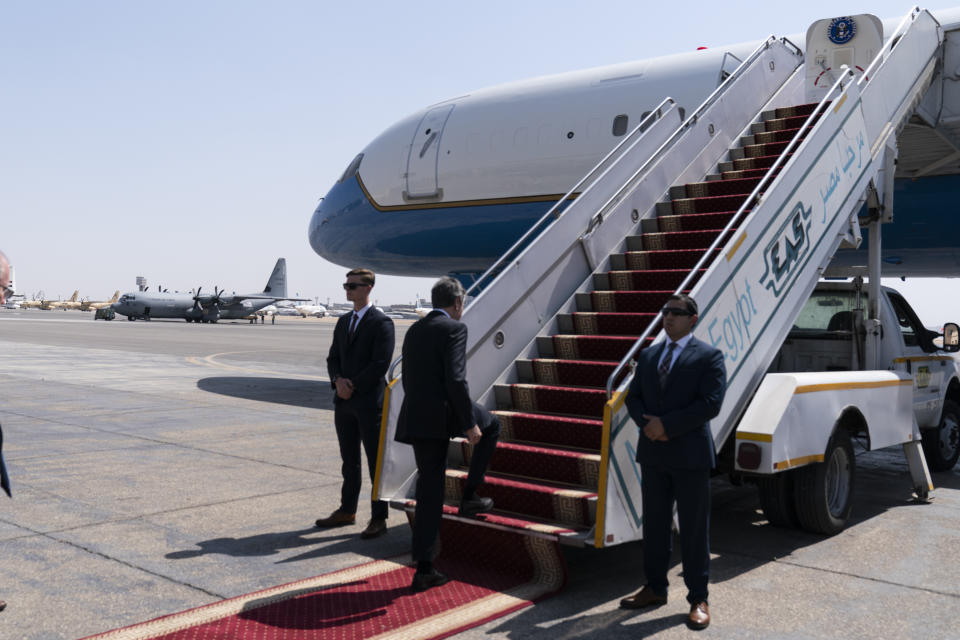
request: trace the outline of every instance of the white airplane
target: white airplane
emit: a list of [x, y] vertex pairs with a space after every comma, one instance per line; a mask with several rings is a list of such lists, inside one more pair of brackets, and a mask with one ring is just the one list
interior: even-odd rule
[[308, 304], [304, 305], [298, 305], [294, 308], [302, 317], [306, 317], [310, 316], [315, 317], [322, 318], [328, 315], [326, 307], [322, 305], [311, 305]]
[[[757, 41], [527, 80], [476, 91], [426, 107], [396, 123], [372, 141], [353, 160], [313, 213], [308, 232], [311, 245], [320, 256], [347, 267], [359, 258], [378, 273], [409, 276], [462, 275], [467, 279], [484, 271], [668, 95], [690, 115], [761, 42]], [[960, 276], [960, 226], [943, 223], [943, 215], [954, 210], [960, 187], [960, 90], [957, 82], [943, 82], [942, 106], [933, 110], [934, 123], [910, 124], [902, 134], [896, 184], [896, 218], [884, 233], [884, 276]], [[960, 25], [960, 8], [932, 11], [946, 33], [944, 68], [951, 74], [960, 66]], [[890, 35], [899, 24], [901, 17], [883, 21], [883, 33]], [[866, 251], [839, 251], [836, 260], [851, 259]], [[803, 50], [805, 35], [788, 35], [788, 39]]]

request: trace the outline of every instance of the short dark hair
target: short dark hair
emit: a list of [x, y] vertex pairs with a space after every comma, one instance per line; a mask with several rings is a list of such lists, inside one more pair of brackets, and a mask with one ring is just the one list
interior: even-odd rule
[[444, 276], [437, 281], [433, 286], [431, 292], [431, 298], [432, 306], [436, 309], [441, 309], [453, 306], [456, 300], [464, 296], [465, 290], [459, 281], [449, 276]]
[[680, 301], [684, 303], [688, 311], [693, 315], [698, 315], [698, 306], [694, 299], [687, 294], [675, 293], [670, 296], [668, 300]]
[[360, 276], [363, 284], [369, 285], [372, 287], [375, 283], [375, 275], [373, 271], [365, 268], [356, 268], [348, 271], [346, 275], [347, 277], [354, 276]]

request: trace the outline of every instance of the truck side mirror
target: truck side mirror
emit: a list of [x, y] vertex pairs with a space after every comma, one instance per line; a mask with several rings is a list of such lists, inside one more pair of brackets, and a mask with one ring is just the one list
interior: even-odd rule
[[955, 323], [945, 323], [943, 330], [943, 350], [947, 352], [956, 352], [960, 351], [960, 327]]

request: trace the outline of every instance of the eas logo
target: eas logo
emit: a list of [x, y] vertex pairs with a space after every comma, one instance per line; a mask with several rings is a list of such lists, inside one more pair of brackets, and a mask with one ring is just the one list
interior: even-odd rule
[[761, 285], [772, 290], [778, 298], [790, 276], [809, 251], [810, 247], [809, 231], [811, 224], [809, 220], [813, 208], [804, 208], [803, 202], [797, 202], [780, 229], [764, 250], [765, 273], [758, 279]]

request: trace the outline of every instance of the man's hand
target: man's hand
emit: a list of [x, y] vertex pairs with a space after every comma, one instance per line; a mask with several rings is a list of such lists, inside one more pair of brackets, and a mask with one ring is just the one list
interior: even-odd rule
[[337, 395], [340, 399], [348, 400], [352, 395], [354, 387], [352, 381], [343, 377], [338, 377], [335, 382]]
[[643, 417], [648, 420], [647, 424], [643, 427], [643, 434], [649, 439], [653, 441], [667, 441], [668, 438], [662, 423], [659, 417], [644, 414]]
[[482, 433], [478, 425], [475, 425], [464, 433], [464, 436], [471, 445], [476, 445], [481, 439]]

